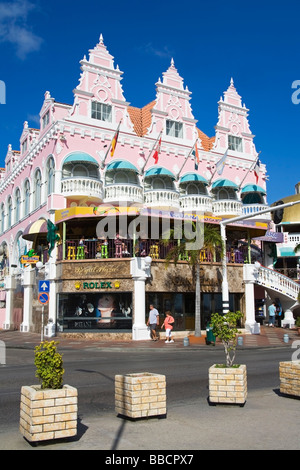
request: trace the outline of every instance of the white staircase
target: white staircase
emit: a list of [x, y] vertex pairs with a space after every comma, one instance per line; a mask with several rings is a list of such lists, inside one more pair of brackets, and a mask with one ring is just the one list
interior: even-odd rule
[[[300, 285], [286, 276], [278, 272], [260, 265], [258, 262], [254, 264], [244, 265], [244, 278], [245, 286], [255, 283], [265, 288], [269, 296], [273, 300], [279, 297], [284, 313], [284, 317], [281, 322], [282, 327], [293, 327], [295, 323], [293, 315], [293, 310], [298, 304], [298, 296], [300, 289]], [[251, 316], [251, 312], [254, 308], [254, 305], [250, 302], [248, 310], [248, 315]]]
[[299, 294], [300, 288], [299, 284], [292, 280], [286, 276], [278, 272], [268, 268], [260, 266], [256, 273], [254, 273], [255, 282], [260, 285], [268, 289], [270, 289], [281, 295], [288, 297], [296, 302]]

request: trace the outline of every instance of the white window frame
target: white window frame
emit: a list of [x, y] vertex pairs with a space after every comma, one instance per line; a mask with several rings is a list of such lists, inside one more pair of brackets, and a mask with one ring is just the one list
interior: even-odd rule
[[95, 119], [100, 120], [106, 122], [112, 122], [112, 107], [113, 106], [102, 103], [94, 101], [92, 101], [91, 106], [91, 115], [92, 119]]
[[234, 136], [232, 135], [228, 135], [228, 149], [231, 150], [239, 152], [243, 152], [243, 142], [241, 137]]
[[179, 138], [183, 138], [183, 123], [181, 122], [169, 120], [166, 120], [166, 135], [173, 137]]

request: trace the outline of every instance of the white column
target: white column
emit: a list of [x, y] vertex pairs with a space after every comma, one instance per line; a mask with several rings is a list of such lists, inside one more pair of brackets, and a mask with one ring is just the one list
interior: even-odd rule
[[255, 307], [254, 284], [254, 276], [257, 271], [253, 265], [246, 264], [243, 268], [244, 268], [244, 274], [245, 296], [246, 316], [245, 327], [250, 333], [255, 334], [260, 334], [260, 324], [255, 321]]
[[220, 227], [220, 231], [223, 243], [223, 247], [222, 268], [222, 306], [223, 314], [225, 314], [229, 312], [229, 290], [227, 272], [226, 246], [226, 230], [225, 226], [221, 222]]
[[20, 327], [20, 332], [29, 332], [32, 325], [32, 316], [33, 294], [33, 288], [35, 280], [35, 269], [29, 267], [24, 269], [24, 288], [23, 311], [23, 321]]
[[134, 313], [132, 331], [132, 340], [150, 340], [150, 333], [146, 325], [145, 298], [145, 285], [147, 278], [151, 277], [150, 269], [151, 261], [152, 261], [150, 257], [143, 258], [137, 257], [131, 260], [130, 264], [131, 274], [134, 281]]
[[16, 280], [14, 276], [8, 275], [10, 276], [5, 277], [6, 299], [6, 309], [5, 322], [3, 325], [3, 329], [8, 330], [10, 329], [13, 323], [13, 298], [16, 287]]
[[134, 277], [134, 322], [132, 328], [132, 340], [145, 340], [150, 339], [150, 333], [146, 325], [145, 298], [145, 286], [146, 276], [142, 277]]

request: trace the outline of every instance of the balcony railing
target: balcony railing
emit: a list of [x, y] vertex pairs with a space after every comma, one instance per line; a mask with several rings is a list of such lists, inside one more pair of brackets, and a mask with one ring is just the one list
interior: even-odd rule
[[212, 210], [215, 216], [216, 215], [242, 215], [243, 211], [243, 207], [242, 202], [234, 200], [226, 199], [225, 200], [221, 200], [213, 201], [212, 206]]
[[131, 184], [114, 184], [105, 188], [105, 201], [103, 202], [125, 201], [143, 203], [143, 190], [140, 186]]
[[145, 205], [149, 207], [171, 207], [175, 209], [179, 209], [179, 192], [171, 190], [165, 190], [159, 189], [157, 190], [151, 190], [145, 191], [144, 200]]
[[89, 178], [82, 178], [84, 177], [77, 178], [73, 178], [63, 179], [61, 182], [61, 191], [64, 196], [91, 196], [96, 197], [102, 200], [103, 196], [103, 186], [101, 181], [95, 179]]
[[203, 212], [211, 212], [212, 210], [212, 201], [211, 197], [202, 195], [194, 195], [190, 195], [180, 196], [179, 203], [180, 201], [180, 208], [183, 210], [195, 210]]
[[263, 204], [244, 204], [242, 207], [242, 211], [243, 215], [251, 215], [256, 214], [255, 218], [267, 220], [271, 220], [271, 213], [268, 213], [260, 214], [260, 211], [267, 209], [270, 206]]
[[[67, 240], [65, 243], [65, 251], [63, 245], [59, 245], [58, 256], [58, 260], [90, 260], [101, 259], [130, 258], [136, 256], [142, 257], [149, 256], [154, 260], [159, 259], [166, 259], [168, 252], [179, 242], [171, 240], [167, 245], [160, 240], [152, 239], [139, 240], [135, 242], [131, 239], [121, 239], [117, 242], [112, 239], [103, 240], [93, 239], [86, 239], [83, 246], [79, 244], [79, 240]], [[232, 250], [228, 249], [226, 253], [227, 262], [232, 263], [243, 264], [246, 259], [246, 254], [239, 250]], [[221, 262], [220, 252], [217, 250], [214, 256], [204, 248], [199, 254], [201, 263]], [[185, 261], [189, 260], [187, 255], [183, 254], [179, 259]], [[63, 251], [65, 252], [63, 257]]]

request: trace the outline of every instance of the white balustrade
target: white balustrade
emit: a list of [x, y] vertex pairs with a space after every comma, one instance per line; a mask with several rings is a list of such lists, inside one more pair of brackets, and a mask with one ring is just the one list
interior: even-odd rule
[[299, 293], [300, 288], [299, 284], [289, 278], [278, 272], [268, 268], [261, 266], [256, 274], [256, 282], [266, 288], [271, 289], [296, 301]]
[[180, 196], [179, 203], [180, 201], [180, 208], [183, 210], [196, 210], [204, 212], [212, 212], [212, 201], [211, 197], [202, 195], [194, 195], [190, 195]]
[[105, 191], [105, 198], [104, 202], [125, 201], [143, 203], [143, 190], [140, 186], [131, 184], [127, 184], [121, 183], [123, 184], [115, 184], [106, 186]]
[[213, 201], [212, 206], [212, 210], [215, 216], [216, 215], [242, 215], [243, 207], [241, 202], [236, 200], [233, 200], [228, 199], [224, 200], [221, 200]]
[[243, 215], [251, 215], [256, 214], [255, 220], [256, 219], [272, 220], [271, 219], [271, 213], [268, 213], [260, 214], [260, 211], [267, 209], [270, 206], [263, 204], [244, 204], [242, 207], [242, 211]]
[[79, 177], [81, 178], [74, 178], [63, 179], [61, 182], [61, 191], [64, 196], [90, 196], [97, 197], [101, 200], [103, 197], [103, 189], [102, 182], [98, 180], [90, 178], [85, 178]]
[[145, 191], [144, 200], [145, 205], [149, 207], [171, 207], [179, 209], [179, 193], [175, 191], [169, 190], [157, 189], [159, 190], [153, 190]]

